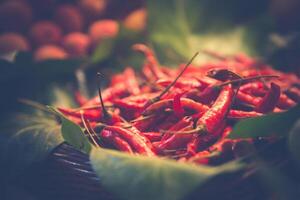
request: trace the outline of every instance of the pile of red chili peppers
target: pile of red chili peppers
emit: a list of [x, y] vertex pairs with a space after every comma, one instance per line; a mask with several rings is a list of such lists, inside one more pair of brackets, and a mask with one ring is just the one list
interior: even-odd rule
[[253, 143], [253, 140], [232, 140], [226, 138], [235, 123], [241, 119], [260, 116], [272, 112], [281, 112], [295, 106], [300, 100], [300, 83], [298, 77], [294, 75], [277, 71], [268, 66], [242, 54], [230, 56], [224, 56], [211, 52], [205, 52], [216, 58], [214, 62], [207, 63], [200, 66], [192, 66], [192, 59], [188, 64], [180, 65], [177, 69], [164, 67], [160, 65], [151, 49], [142, 44], [135, 44], [133, 49], [144, 54], [146, 58], [140, 73], [136, 73], [132, 68], [128, 67], [122, 73], [112, 76], [109, 86], [92, 99], [87, 100], [77, 92], [75, 96], [80, 107], [75, 109], [61, 108], [58, 109], [70, 119], [84, 128], [86, 134], [95, 146], [120, 150], [132, 154], [141, 154], [147, 156], [156, 156], [172, 158], [184, 162], [191, 162], [205, 164], [214, 164], [223, 162], [234, 158], [234, 148], [241, 142]]

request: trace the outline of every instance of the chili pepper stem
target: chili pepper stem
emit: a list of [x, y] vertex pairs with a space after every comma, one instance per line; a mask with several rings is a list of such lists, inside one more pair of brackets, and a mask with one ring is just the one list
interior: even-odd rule
[[238, 83], [242, 83], [248, 81], [259, 79], [268, 78], [279, 78], [279, 76], [275, 75], [260, 75], [262, 76], [247, 77], [248, 78], [237, 79], [225, 82], [220, 84], [214, 87], [221, 87], [231, 84]]
[[196, 52], [194, 55], [184, 67], [183, 69], [171, 83], [156, 97], [152, 99], [151, 99], [145, 104], [145, 108], [154, 103], [160, 100], [162, 96], [168, 92], [169, 90], [177, 81], [182, 75], [188, 67], [192, 63], [194, 59], [198, 56], [199, 52]]
[[207, 131], [207, 130], [205, 126], [203, 125], [199, 125], [199, 126], [192, 130], [186, 131], [173, 131], [165, 130], [161, 130], [159, 131], [163, 134], [169, 133], [170, 134], [194, 134], [199, 133], [197, 134], [206, 133]]
[[104, 102], [102, 97], [101, 86], [101, 73], [99, 72], [97, 72], [98, 80], [98, 93], [100, 100], [101, 105], [104, 119], [108, 119], [111, 118], [110, 114], [109, 114], [104, 105]]

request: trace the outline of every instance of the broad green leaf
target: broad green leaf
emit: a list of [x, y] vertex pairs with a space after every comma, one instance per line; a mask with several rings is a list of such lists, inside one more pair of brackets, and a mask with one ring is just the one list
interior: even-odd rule
[[[229, 0], [225, 2], [221, 2], [217, 0], [168, 0], [164, 1], [152, 0], [147, 3], [149, 15], [149, 38], [151, 43], [155, 48], [161, 61], [169, 60], [178, 61], [190, 58], [196, 52], [202, 50], [209, 50], [216, 51], [220, 53], [229, 54], [240, 52], [252, 54], [258, 54], [263, 48], [267, 41], [267, 36], [271, 29], [268, 20], [259, 19], [251, 20], [244, 14], [250, 9], [246, 6], [251, 4], [251, 11], [260, 17], [260, 12], [264, 9], [265, 1], [255, 1], [255, 4], [244, 0]], [[196, 61], [198, 62], [207, 60], [207, 56], [201, 54]]]
[[95, 64], [100, 62], [112, 55], [111, 54], [113, 50], [115, 44], [115, 40], [117, 39], [112, 38], [110, 39], [106, 39], [101, 42], [96, 48], [91, 56], [91, 62]]
[[104, 187], [121, 199], [136, 200], [141, 199], [148, 200], [146, 199], [166, 200], [170, 199], [174, 200], [179, 199], [183, 199], [186, 195], [197, 187], [216, 175], [223, 173], [230, 173], [241, 169], [242, 165], [236, 162], [227, 164], [219, 167], [215, 167], [199, 166], [177, 162], [172, 160], [168, 160], [160, 158], [152, 158], [136, 155], [131, 155], [116, 151], [104, 149], [99, 149], [93, 148], [90, 155], [91, 164], [96, 173], [99, 177]]
[[243, 138], [252, 138], [270, 136], [274, 135], [281, 136], [286, 136], [289, 130], [299, 117], [300, 109], [300, 105], [298, 105], [293, 108], [285, 112], [279, 113], [274, 113], [259, 117], [251, 118], [242, 120], [236, 124], [231, 132], [228, 137], [232, 139]]
[[60, 131], [61, 127], [55, 118], [51, 115], [40, 112], [37, 112], [33, 114], [21, 114], [13, 117], [9, 124], [7, 120], [6, 123], [1, 125], [0, 142], [0, 162], [1, 168], [2, 178], [7, 177], [14, 177], [18, 176], [21, 172], [32, 164], [40, 161], [46, 158], [47, 155], [58, 145], [63, 142], [63, 139]]
[[90, 153], [91, 149], [91, 145], [80, 126], [79, 126], [65, 117], [63, 114], [56, 109], [52, 107], [48, 106], [49, 110], [58, 115], [60, 118], [62, 122], [61, 131], [63, 137], [65, 141], [79, 150], [80, 150], [88, 154]]

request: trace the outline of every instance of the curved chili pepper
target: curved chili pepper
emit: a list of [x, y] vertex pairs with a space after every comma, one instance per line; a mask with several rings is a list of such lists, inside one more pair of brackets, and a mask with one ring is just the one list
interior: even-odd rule
[[162, 134], [158, 132], [142, 132], [142, 134], [146, 137], [152, 142], [160, 141], [162, 137]]
[[[151, 115], [152, 114], [168, 108], [172, 108], [174, 99], [165, 99], [150, 105], [142, 114], [145, 116], [147, 115]], [[181, 98], [181, 104], [184, 109], [188, 109], [193, 110], [199, 112], [203, 112], [207, 110], [209, 108], [206, 105], [199, 103], [187, 98]]]
[[223, 88], [219, 95], [219, 96], [210, 109], [207, 110], [204, 114], [197, 122], [197, 126], [202, 126], [204, 127], [206, 132], [211, 133], [217, 132], [215, 131], [219, 129], [219, 128], [227, 114], [228, 114], [234, 94], [233, 90], [231, 86], [232, 85], [228, 85]]
[[174, 99], [173, 100], [173, 106], [174, 114], [179, 118], [181, 118], [184, 114], [185, 112], [182, 106], [181, 101], [181, 97], [185, 94], [183, 93], [175, 95]]
[[123, 73], [125, 78], [125, 85], [127, 86], [128, 90], [131, 94], [136, 95], [140, 93], [140, 90], [138, 82], [136, 78], [135, 73], [133, 69], [129, 67], [127, 67], [124, 71]]
[[150, 48], [143, 44], [136, 44], [132, 46], [133, 50], [139, 51], [143, 53], [146, 57], [147, 63], [144, 65], [147, 65], [157, 79], [166, 77], [166, 76], [162, 70], [160, 69], [159, 64], [157, 60], [154, 55], [154, 53]]
[[[189, 89], [195, 88], [202, 89], [203, 87], [203, 86], [197, 79], [193, 78], [187, 78], [183, 77], [175, 83], [174, 86], [175, 87]], [[174, 81], [170, 79], [160, 79], [156, 81], [156, 85], [157, 84], [160, 86], [166, 87], [172, 83]]]
[[280, 93], [281, 91], [280, 86], [274, 83], [271, 83], [271, 86], [268, 92], [267, 93], [256, 106], [255, 109], [257, 111], [263, 113], [271, 112], [275, 107], [276, 106], [278, 101], [280, 97]]
[[83, 114], [84, 118], [85, 118], [92, 121], [99, 121], [102, 116], [102, 112], [98, 110], [92, 109], [94, 110], [81, 110], [75, 111], [71, 109], [61, 108], [59, 108], [57, 109], [65, 115], [74, 117], [79, 118], [81, 117], [81, 113]]
[[107, 130], [103, 130], [100, 135], [105, 141], [110, 143], [118, 149], [118, 150], [126, 152], [130, 154], [133, 154], [133, 151], [130, 145], [126, 141], [121, 138], [117, 136], [111, 131]]
[[148, 156], [155, 156], [156, 154], [153, 147], [151, 143], [146, 137], [139, 133], [140, 134], [135, 133], [131, 131], [118, 126], [108, 126], [103, 130], [108, 130], [112, 131], [116, 133], [126, 140], [129, 144], [131, 144], [134, 149], [139, 153]]
[[[189, 134], [173, 134], [172, 136], [165, 140], [162, 140], [160, 144], [158, 146], [159, 149], [176, 149], [186, 147], [187, 143], [193, 138], [193, 135]], [[191, 124], [185, 127], [177, 131], [187, 131], [192, 129], [193, 128]]]
[[287, 94], [281, 93], [278, 101], [277, 106], [282, 109], [288, 109], [296, 105], [296, 102], [295, 102], [286, 95]]
[[166, 140], [167, 139], [173, 135], [173, 134], [167, 132], [169, 131], [171, 131], [172, 132], [181, 130], [186, 127], [191, 126], [193, 122], [191, 117], [185, 116], [187, 117], [184, 117], [179, 121], [169, 128], [168, 131], [165, 131], [165, 132], [161, 140], [162, 141]]
[[244, 93], [246, 93], [252, 95], [261, 97], [264, 96], [267, 92], [267, 91], [263, 83], [261, 82], [252, 82], [241, 86], [239, 90]]
[[241, 101], [240, 102], [248, 104], [254, 106], [258, 105], [260, 103], [261, 99], [260, 97], [254, 97], [248, 94], [246, 94], [241, 91], [239, 91], [236, 96], [237, 100]]
[[255, 117], [262, 116], [262, 113], [260, 113], [253, 111], [247, 111], [237, 110], [231, 109], [228, 114], [228, 118], [238, 119], [245, 118]]

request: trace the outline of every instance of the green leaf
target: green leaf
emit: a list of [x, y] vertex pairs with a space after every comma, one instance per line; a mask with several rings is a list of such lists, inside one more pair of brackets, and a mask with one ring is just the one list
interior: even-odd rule
[[286, 136], [289, 130], [299, 117], [300, 109], [300, 105], [298, 105], [285, 112], [269, 114], [264, 116], [246, 119], [239, 122], [235, 125], [232, 131], [227, 138], [235, 139], [240, 138], [252, 138], [270, 136], [274, 135], [281, 136]]
[[2, 177], [15, 177], [19, 175], [25, 169], [35, 162], [38, 162], [46, 158], [47, 155], [57, 146], [64, 141], [63, 140], [60, 130], [61, 126], [53, 116], [42, 112], [37, 112], [33, 114], [21, 114], [13, 117], [9, 124], [7, 120], [1, 127], [0, 142], [0, 161]]
[[91, 150], [91, 145], [88, 139], [85, 135], [83, 131], [80, 126], [79, 126], [65, 117], [63, 114], [56, 109], [52, 107], [48, 106], [49, 110], [58, 115], [60, 118], [62, 122], [62, 126], [61, 129], [62, 135], [65, 141], [79, 150], [85, 153], [89, 154]]
[[[217, 0], [167, 0], [165, 1], [154, 0], [148, 1], [149, 23], [149, 38], [157, 53], [162, 61], [171, 60], [177, 62], [183, 59], [188, 59], [196, 52], [202, 50], [209, 50], [216, 51], [220, 53], [229, 54], [240, 52], [252, 54], [257, 54], [259, 50], [264, 50], [261, 46], [265, 44], [268, 34], [272, 28], [269, 22], [266, 18], [252, 20], [249, 16], [244, 16], [245, 13], [249, 13], [249, 9], [258, 16], [264, 8], [264, 1], [255, 1], [255, 4], [244, 0], [229, 0], [225, 2], [221, 2]], [[203, 62], [209, 58], [201, 54], [195, 62]], [[247, 8], [250, 3], [252, 7]]]
[[227, 164], [219, 167], [196, 166], [191, 164], [187, 164], [160, 158], [152, 158], [136, 155], [131, 155], [116, 151], [104, 149], [99, 149], [93, 148], [90, 155], [91, 164], [96, 173], [99, 177], [104, 187], [121, 199], [128, 199], [132, 200], [139, 199], [146, 199], [166, 200], [170, 199], [174, 200], [183, 198], [194, 189], [216, 175], [223, 173], [230, 173], [241, 169], [242, 165], [236, 162]]
[[96, 48], [93, 53], [90, 59], [92, 60], [90, 61], [94, 64], [98, 63], [108, 58], [111, 54], [115, 45], [115, 40], [117, 39], [111, 38], [110, 39], [106, 39], [101, 42]]

